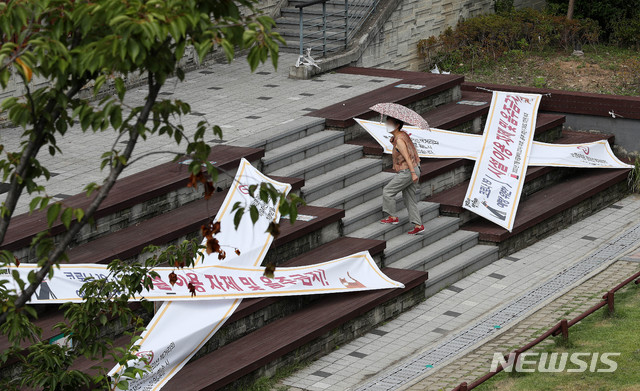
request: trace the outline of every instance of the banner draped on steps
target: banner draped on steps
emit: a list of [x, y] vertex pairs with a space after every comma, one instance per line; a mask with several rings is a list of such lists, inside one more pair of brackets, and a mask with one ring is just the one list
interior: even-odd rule
[[[365, 251], [327, 262], [304, 266], [278, 268], [273, 278], [264, 277], [264, 267], [239, 267], [223, 265], [202, 266], [177, 270], [169, 267], [160, 267], [152, 269], [159, 274], [153, 281], [153, 289], [130, 299], [131, 302], [143, 299], [151, 301], [186, 301], [219, 300], [226, 299], [305, 295], [321, 293], [335, 293], [378, 289], [403, 288], [403, 284], [388, 279], [379, 269], [370, 254]], [[57, 304], [65, 302], [82, 302], [82, 298], [78, 293], [87, 278], [100, 279], [118, 279], [118, 275], [109, 277], [108, 265], [92, 264], [84, 264], [70, 265], [60, 265], [60, 271], [43, 283], [45, 284], [30, 302], [30, 304]], [[10, 271], [17, 270], [22, 280], [27, 280], [30, 271], [40, 269], [37, 265], [26, 265], [8, 268]], [[177, 279], [173, 286], [169, 283], [169, 275], [172, 271], [176, 273]], [[196, 294], [192, 295], [188, 288], [189, 282], [195, 286]]]
[[[149, 391], [160, 390], [224, 324], [245, 297], [268, 297], [363, 291], [375, 289], [404, 288], [404, 284], [390, 279], [381, 272], [368, 252], [362, 252], [338, 259], [313, 265], [276, 269], [273, 280], [262, 275], [265, 269], [260, 266], [273, 240], [267, 229], [270, 223], [279, 221], [281, 213], [273, 206], [249, 195], [249, 186], [269, 182], [280, 192], [288, 194], [292, 186], [272, 180], [253, 167], [247, 160], [242, 159], [234, 181], [215, 219], [220, 222], [220, 231], [215, 236], [221, 246], [240, 249], [240, 253], [229, 251], [225, 260], [218, 260], [217, 253], [201, 253], [192, 268], [178, 269], [163, 267], [153, 269], [160, 275], [154, 281], [154, 288], [137, 298], [164, 302], [137, 342], [137, 359], [127, 363], [131, 367], [144, 368], [148, 363], [152, 369], [142, 377], [129, 380], [129, 391]], [[45, 279], [30, 304], [43, 304], [82, 301], [78, 293], [86, 278], [118, 278], [110, 275], [106, 265], [94, 264], [62, 264], [51, 279]], [[259, 211], [259, 218], [255, 224], [246, 216], [235, 230], [233, 207], [237, 202], [246, 209], [254, 203]], [[0, 270], [9, 277], [16, 270], [25, 281], [29, 272], [37, 269], [37, 265], [24, 264], [20, 266]], [[109, 375], [123, 374], [125, 367], [118, 365], [110, 371]], [[174, 285], [169, 284], [168, 274], [174, 271], [178, 277]], [[196, 296], [192, 298], [187, 285], [195, 284]]]
[[[476, 161], [463, 207], [511, 231], [513, 226], [521, 192], [526, 174], [526, 166], [551, 166], [585, 168], [631, 168], [632, 166], [621, 162], [613, 153], [607, 140], [581, 144], [552, 144], [533, 141], [538, 108], [541, 95], [503, 92], [493, 92], [489, 115], [482, 135], [478, 135], [437, 129], [425, 130], [410, 126], [404, 126], [403, 130], [409, 134], [421, 158], [462, 158]], [[385, 124], [378, 122], [359, 119], [355, 119], [383, 148], [384, 153], [392, 154], [391, 134], [386, 131]]]
[[[152, 370], [141, 379], [130, 380], [128, 389], [134, 391], [159, 391], [222, 326], [240, 304], [241, 298], [234, 299], [206, 300], [166, 301], [154, 316], [138, 343], [140, 347], [137, 356], [148, 358]], [[253, 167], [248, 161], [242, 159], [234, 181], [215, 219], [220, 222], [221, 230], [216, 236], [220, 244], [241, 249], [241, 255], [229, 252], [226, 260], [220, 262], [215, 254], [199, 259], [195, 266], [221, 265], [239, 268], [256, 268], [261, 264], [273, 240], [272, 236], [266, 232], [270, 222], [279, 222], [280, 214], [273, 206], [251, 196], [248, 191], [250, 185], [269, 182], [279, 191], [288, 194], [292, 186], [272, 180]], [[403, 285], [384, 276], [375, 265], [368, 254], [356, 254], [354, 259], [345, 260], [347, 266], [343, 271], [347, 274], [343, 286], [339, 291], [362, 290], [361, 284], [348, 277], [357, 275], [361, 279], [360, 268], [365, 266], [376, 273], [384, 283], [384, 287], [403, 287]], [[247, 218], [242, 219], [236, 232], [234, 228], [232, 206], [237, 202], [247, 206], [255, 202], [260, 212], [258, 221], [254, 224]], [[110, 376], [124, 369], [117, 365], [110, 373]], [[129, 365], [144, 366], [144, 362], [140, 360]], [[371, 282], [364, 278], [362, 284]], [[281, 275], [279, 268], [275, 275]], [[301, 268], [288, 268], [293, 271]]]
[[483, 134], [481, 151], [474, 168], [466, 195], [463, 207], [511, 231], [512, 229], [524, 182], [535, 130], [537, 114], [541, 95], [527, 94], [514, 94], [495, 91], [490, 106], [490, 114]]

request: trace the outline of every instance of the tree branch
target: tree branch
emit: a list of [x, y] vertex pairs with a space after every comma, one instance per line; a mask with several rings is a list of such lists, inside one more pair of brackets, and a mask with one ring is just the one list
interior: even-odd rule
[[[4, 208], [6, 209], [0, 219], [0, 244], [3, 243], [7, 231], [19, 199], [25, 186], [19, 179], [25, 178], [28, 171], [32, 168], [31, 161], [38, 153], [44, 142], [46, 132], [44, 128], [47, 123], [55, 123], [61, 113], [61, 108], [54, 110], [57, 101], [53, 100], [44, 108], [44, 112], [52, 112], [51, 121], [47, 122], [44, 118], [36, 119], [33, 132], [37, 136], [29, 140], [22, 152], [20, 161], [12, 177], [9, 190], [4, 201]], [[68, 100], [78, 93], [84, 83], [80, 80], [76, 80], [66, 94]], [[35, 112], [31, 113], [35, 116]]]
[[[28, 302], [51, 268], [64, 253], [70, 243], [76, 235], [87, 223], [93, 216], [112, 188], [120, 174], [127, 165], [127, 163], [117, 162], [111, 169], [109, 175], [106, 179], [98, 192], [96, 197], [85, 211], [85, 214], [81, 221], [75, 224], [71, 227], [49, 255], [47, 262], [36, 272], [33, 280], [30, 284], [18, 297], [14, 303], [15, 308], [21, 308]], [[153, 73], [148, 74], [149, 93], [144, 107], [134, 126], [130, 129], [130, 137], [128, 141], [124, 152], [122, 156], [128, 161], [132, 154], [139, 136], [139, 127], [145, 125], [149, 117], [153, 106], [157, 99], [158, 93], [162, 85], [154, 81]], [[0, 324], [6, 320], [7, 313], [5, 312], [0, 317]]]

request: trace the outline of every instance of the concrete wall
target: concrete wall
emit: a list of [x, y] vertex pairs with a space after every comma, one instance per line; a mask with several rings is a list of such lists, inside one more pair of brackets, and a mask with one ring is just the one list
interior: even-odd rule
[[[417, 53], [417, 42], [422, 39], [441, 34], [448, 26], [454, 26], [461, 20], [487, 13], [494, 12], [494, 0], [403, 0], [400, 5], [385, 23], [383, 28], [374, 38], [357, 62], [358, 66], [405, 70], [423, 70], [423, 64]], [[516, 7], [534, 7], [541, 8], [545, 4], [544, 0], [515, 0]]]
[[633, 155], [640, 154], [640, 137], [638, 137], [640, 129], [640, 120], [635, 119], [604, 117], [577, 114], [561, 113], [566, 115], [565, 127], [573, 130], [601, 132], [615, 135], [615, 144], [617, 148], [617, 152], [623, 155]]

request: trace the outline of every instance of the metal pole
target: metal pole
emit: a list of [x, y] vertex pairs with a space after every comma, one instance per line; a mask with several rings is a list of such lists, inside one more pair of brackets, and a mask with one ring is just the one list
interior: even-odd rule
[[326, 2], [322, 2], [323, 26], [323, 56], [326, 56], [326, 34], [327, 26], [326, 7]]
[[300, 31], [299, 32], [299, 53], [302, 57], [303, 53], [303, 7], [299, 8], [299, 27]]
[[345, 50], [348, 44], [349, 27], [348, 18], [348, 0], [345, 0]]

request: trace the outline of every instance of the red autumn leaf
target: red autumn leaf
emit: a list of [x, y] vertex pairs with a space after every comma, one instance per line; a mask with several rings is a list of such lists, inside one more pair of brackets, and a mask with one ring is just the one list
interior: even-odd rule
[[215, 192], [215, 188], [213, 182], [209, 181], [205, 181], [207, 182], [204, 182], [204, 199], [206, 200], [210, 199], [214, 192]]
[[202, 236], [210, 240], [213, 239], [213, 235], [214, 235], [220, 232], [220, 222], [216, 221], [214, 223], [212, 219], [209, 219], [206, 224], [205, 224], [201, 226], [201, 230]]
[[191, 283], [190, 282], [187, 286], [190, 293], [191, 293], [191, 297], [195, 297], [196, 295], [196, 291], [195, 286]]
[[177, 274], [176, 276], [175, 272], [171, 272], [168, 276], [169, 280], [169, 282], [173, 287], [176, 282], [177, 280]]
[[263, 275], [264, 276], [268, 278], [273, 279], [275, 270], [276, 267], [274, 263], [268, 263], [265, 267], [265, 269]]
[[239, 256], [241, 253], [239, 249], [237, 247], [235, 250], [235, 253]]
[[226, 252], [224, 250], [220, 250], [219, 252], [218, 259], [220, 260], [224, 260], [226, 257]]
[[208, 255], [215, 252], [220, 252], [220, 246], [218, 240], [214, 238], [210, 239], [208, 239], [206, 245], [206, 251]]
[[15, 256], [14, 257], [16, 265], [16, 266], [20, 266], [20, 262], [18, 258]]

